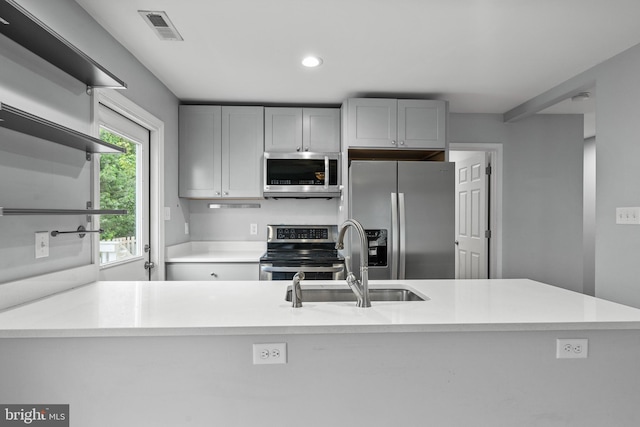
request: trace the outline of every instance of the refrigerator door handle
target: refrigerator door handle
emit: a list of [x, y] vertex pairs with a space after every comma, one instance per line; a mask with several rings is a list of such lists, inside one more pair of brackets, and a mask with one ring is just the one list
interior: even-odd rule
[[405, 203], [405, 193], [398, 193], [398, 197], [399, 233], [399, 258], [398, 279], [405, 279], [406, 261], [406, 226]]
[[398, 202], [397, 193], [391, 193], [391, 249], [389, 252], [390, 256], [391, 270], [391, 279], [393, 280], [398, 279], [398, 257], [399, 241], [398, 218]]

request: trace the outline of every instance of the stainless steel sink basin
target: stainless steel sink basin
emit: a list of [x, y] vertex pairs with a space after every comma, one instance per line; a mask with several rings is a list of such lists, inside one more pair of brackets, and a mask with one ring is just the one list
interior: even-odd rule
[[[354, 292], [348, 288], [326, 287], [302, 287], [302, 302], [356, 302], [356, 298]], [[424, 301], [430, 298], [420, 295], [408, 289], [400, 287], [387, 287], [383, 288], [369, 288], [371, 301], [375, 302], [386, 301], [398, 302], [419, 301]], [[292, 291], [290, 285], [286, 293], [286, 301], [291, 302], [291, 297]]]

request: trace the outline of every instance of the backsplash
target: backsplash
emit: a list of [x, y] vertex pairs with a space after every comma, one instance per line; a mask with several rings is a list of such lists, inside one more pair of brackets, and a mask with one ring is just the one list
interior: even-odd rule
[[[190, 200], [190, 240], [195, 241], [221, 240], [234, 241], [266, 241], [266, 225], [271, 224], [337, 224], [339, 199], [266, 199], [249, 202], [261, 204], [261, 208], [239, 209], [209, 209], [208, 204], [214, 202], [209, 200]], [[257, 224], [258, 235], [250, 235], [250, 224]]]

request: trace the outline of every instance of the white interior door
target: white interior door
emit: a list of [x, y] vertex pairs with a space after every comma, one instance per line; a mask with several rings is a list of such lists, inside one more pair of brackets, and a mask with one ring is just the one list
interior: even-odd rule
[[100, 158], [100, 207], [106, 209], [127, 209], [128, 215], [100, 217], [100, 228], [104, 230], [100, 237], [99, 247], [100, 267], [99, 280], [150, 280], [150, 270], [146, 268], [149, 258], [149, 243], [150, 205], [149, 201], [150, 151], [150, 131], [104, 105], [99, 104], [98, 117], [101, 139], [127, 148], [127, 154], [102, 154]]
[[487, 168], [487, 153], [481, 152], [456, 163], [456, 219], [455, 223], [456, 235], [456, 279], [479, 279], [488, 278], [488, 220], [487, 209], [488, 205]]

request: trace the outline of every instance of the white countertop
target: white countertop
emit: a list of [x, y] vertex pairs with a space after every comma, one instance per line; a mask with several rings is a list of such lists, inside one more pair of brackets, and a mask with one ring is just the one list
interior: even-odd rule
[[266, 243], [261, 241], [248, 242], [240, 241], [192, 241], [176, 245], [166, 247], [165, 256], [165, 262], [170, 263], [209, 263], [213, 262], [230, 263], [242, 263], [253, 262], [258, 263], [261, 257], [266, 251]]
[[[371, 308], [358, 308], [351, 302], [332, 303], [304, 302], [302, 308], [294, 309], [284, 299], [288, 282], [96, 282], [0, 313], [0, 337], [87, 337], [110, 336], [160, 336], [339, 333], [497, 331], [583, 330], [604, 329], [640, 329], [640, 310], [524, 279], [508, 280], [477, 280], [371, 281], [372, 287], [401, 283], [431, 299], [423, 302], [373, 302]], [[313, 285], [337, 286], [334, 282], [304, 282], [302, 287]]]

